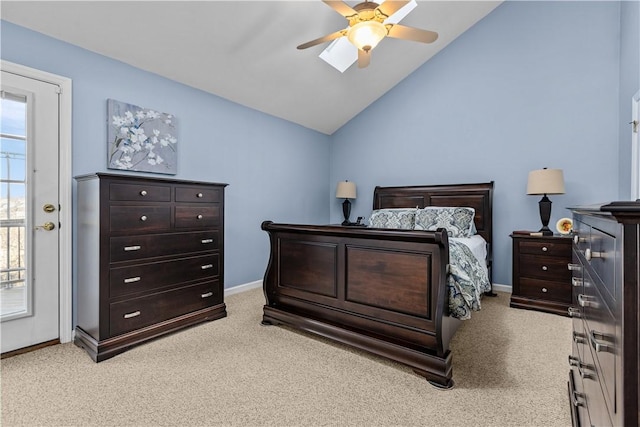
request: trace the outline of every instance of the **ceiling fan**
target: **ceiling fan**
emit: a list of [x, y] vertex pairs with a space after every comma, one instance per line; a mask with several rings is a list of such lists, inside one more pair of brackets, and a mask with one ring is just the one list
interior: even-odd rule
[[432, 43], [439, 37], [436, 32], [405, 26], [394, 23], [384, 23], [391, 16], [411, 1], [386, 1], [380, 4], [367, 0], [352, 7], [340, 0], [322, 0], [328, 5], [347, 19], [349, 24], [348, 28], [336, 32], [300, 45], [296, 49], [304, 49], [345, 36], [358, 49], [358, 65], [360, 69], [369, 66], [371, 50], [386, 36], [394, 38], [417, 41], [424, 43]]

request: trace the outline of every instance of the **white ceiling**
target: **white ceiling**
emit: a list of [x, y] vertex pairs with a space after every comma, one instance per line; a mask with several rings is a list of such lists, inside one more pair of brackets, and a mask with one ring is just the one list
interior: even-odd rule
[[[348, 21], [321, 1], [2, 1], [1, 12], [2, 19], [219, 96], [246, 106], [327, 134], [333, 133], [500, 4], [500, 1], [418, 1], [418, 6], [400, 23], [438, 32], [440, 37], [434, 44], [426, 44], [386, 38], [372, 52], [371, 66], [362, 70], [353, 65], [342, 74], [317, 57], [328, 44], [297, 51], [295, 46], [346, 27]], [[346, 1], [351, 7], [358, 1]]]

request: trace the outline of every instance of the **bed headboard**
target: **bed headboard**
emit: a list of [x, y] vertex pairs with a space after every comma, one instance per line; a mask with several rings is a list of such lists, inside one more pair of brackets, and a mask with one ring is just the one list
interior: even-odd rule
[[491, 260], [492, 236], [492, 201], [494, 181], [486, 183], [419, 186], [385, 187], [377, 186], [374, 191], [373, 209], [394, 208], [423, 208], [427, 206], [457, 207], [458, 206], [471, 207], [475, 209], [475, 223], [478, 233], [489, 243], [488, 250], [489, 263]]

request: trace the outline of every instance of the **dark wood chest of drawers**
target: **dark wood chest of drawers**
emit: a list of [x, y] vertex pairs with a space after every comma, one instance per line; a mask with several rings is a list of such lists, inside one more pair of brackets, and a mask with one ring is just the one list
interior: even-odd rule
[[223, 300], [224, 231], [224, 191], [226, 184], [219, 184], [128, 176], [103, 173], [77, 177], [78, 222], [77, 243], [77, 321], [75, 343], [86, 350], [95, 362], [104, 360], [124, 351], [134, 345], [200, 322], [226, 317], [226, 307]]
[[573, 348], [569, 360], [570, 370], [568, 388], [574, 426], [638, 426], [639, 345], [640, 341], [639, 323], [640, 301], [638, 290], [640, 231], [640, 203], [628, 202], [619, 202], [599, 207], [572, 209], [574, 224], [572, 275], [573, 295], [570, 314], [573, 319]]
[[567, 316], [567, 310], [571, 303], [571, 275], [566, 266], [571, 262], [571, 241], [570, 237], [550, 236], [531, 236], [512, 234], [513, 252], [513, 267], [512, 294], [510, 302], [510, 307], [532, 309]]

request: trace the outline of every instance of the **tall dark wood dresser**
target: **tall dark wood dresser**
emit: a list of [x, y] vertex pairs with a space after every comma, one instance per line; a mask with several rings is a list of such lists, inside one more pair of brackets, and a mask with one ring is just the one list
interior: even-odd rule
[[573, 304], [569, 309], [573, 324], [573, 348], [570, 356], [569, 398], [574, 426], [638, 426], [639, 390], [639, 324], [640, 302], [639, 294], [640, 240], [640, 202], [614, 202], [603, 206], [573, 208], [574, 229], [572, 263], [568, 265], [572, 273]]
[[224, 232], [224, 184], [173, 180], [100, 173], [77, 177], [77, 325], [75, 331], [75, 343], [86, 350], [94, 361], [98, 362], [114, 356], [135, 345], [191, 325], [224, 317], [227, 313], [223, 298]]

